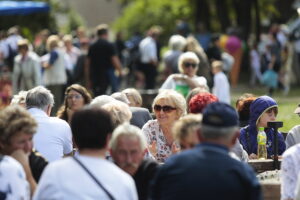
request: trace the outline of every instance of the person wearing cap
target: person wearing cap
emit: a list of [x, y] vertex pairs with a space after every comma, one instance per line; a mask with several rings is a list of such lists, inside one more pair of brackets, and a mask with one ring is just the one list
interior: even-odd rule
[[[285, 143], [286, 143], [286, 147], [287, 149], [299, 143], [300, 143], [300, 125], [297, 125], [295, 126], [290, 130], [289, 131], [286, 138]], [[294, 113], [300, 116], [300, 104], [297, 105], [299, 106], [295, 109]]]
[[[266, 142], [268, 158], [270, 158], [274, 155], [273, 148], [273, 141], [275, 133], [274, 128], [268, 128], [267, 123], [275, 120], [278, 112], [278, 106], [275, 100], [268, 96], [260, 96], [251, 103], [250, 108], [250, 114], [249, 125], [246, 126], [240, 129], [240, 142], [249, 155], [249, 159], [257, 159], [257, 135], [259, 127], [264, 127], [264, 130], [267, 136], [267, 142]], [[281, 155], [285, 151], [286, 147], [282, 133], [278, 132], [277, 134], [278, 138], [278, 154]]]
[[252, 168], [248, 165], [233, 158], [228, 154], [229, 150], [234, 144], [239, 135], [239, 125], [237, 112], [230, 105], [219, 102], [214, 102], [207, 106], [204, 111], [200, 130], [198, 133], [199, 138], [202, 142], [192, 149], [184, 151], [169, 158], [164, 165], [161, 166], [151, 186], [151, 199], [177, 200], [186, 199], [208, 199], [212, 200], [227, 199], [233, 200], [262, 199], [262, 195], [260, 185]]
[[32, 88], [41, 84], [41, 69], [40, 60], [39, 56], [35, 53], [29, 50], [29, 46], [30, 46], [29, 42], [27, 39], [23, 39], [18, 41], [18, 50], [19, 54], [15, 57], [14, 62], [13, 75], [12, 79], [13, 87], [13, 93], [16, 94], [20, 91], [23, 90], [28, 90]]

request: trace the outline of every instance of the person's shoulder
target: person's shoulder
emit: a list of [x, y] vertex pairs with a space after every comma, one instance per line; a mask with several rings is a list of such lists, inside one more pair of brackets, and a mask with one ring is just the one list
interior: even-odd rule
[[1, 171], [6, 171], [6, 170], [11, 172], [16, 171], [22, 171], [23, 169], [21, 165], [18, 161], [13, 158], [9, 156], [3, 156], [3, 158], [2, 158], [0, 167]]
[[282, 156], [283, 158], [284, 159], [290, 157], [299, 153], [300, 153], [300, 144], [297, 144], [289, 148], [284, 152]]
[[297, 125], [293, 127], [291, 128], [293, 129], [289, 130], [289, 135], [291, 133], [296, 134], [300, 134], [300, 125]]
[[50, 122], [55, 123], [62, 126], [66, 126], [69, 127], [69, 124], [64, 120], [57, 117], [49, 117], [49, 121], [52, 121]]
[[111, 174], [111, 177], [118, 177], [120, 182], [122, 180], [126, 182], [127, 181], [133, 181], [132, 177], [127, 173], [125, 172], [116, 165], [115, 164], [111, 162], [106, 160], [102, 160], [103, 166], [106, 166], [107, 172]]

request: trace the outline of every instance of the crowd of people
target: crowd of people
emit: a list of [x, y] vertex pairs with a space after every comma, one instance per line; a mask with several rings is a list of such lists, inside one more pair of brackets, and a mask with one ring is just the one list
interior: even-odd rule
[[[162, 85], [157, 78], [160, 63], [158, 39], [161, 31], [160, 27], [151, 27], [144, 39], [130, 41], [132, 51], [136, 45], [138, 53], [129, 67], [138, 85], [148, 89], [158, 89], [150, 109], [143, 106], [143, 100], [139, 90], [129, 87], [122, 88], [120, 77], [125, 77], [124, 60], [114, 43], [109, 41], [109, 26], [102, 24], [95, 29], [97, 37], [90, 39], [85, 34], [84, 29], [79, 28], [75, 39], [70, 35], [50, 35], [48, 31], [42, 31], [34, 45], [20, 35], [16, 26], [8, 31], [8, 36], [1, 35], [0, 49], [1, 75], [11, 71], [11, 85], [6, 74], [1, 80], [1, 92], [5, 91], [5, 86], [10, 87], [13, 97], [1, 102], [5, 106], [0, 112], [0, 199], [141, 199], [263, 199], [262, 189], [254, 171], [246, 162], [257, 158], [257, 136], [259, 128], [263, 128], [266, 134], [267, 158], [274, 158], [275, 151], [274, 137], [278, 137], [278, 155], [282, 158], [281, 173], [281, 200], [300, 198], [299, 157], [298, 153], [300, 147], [299, 126], [296, 126], [285, 135], [268, 126], [268, 122], [275, 121], [279, 110], [276, 100], [270, 97], [275, 87], [269, 87], [269, 96], [258, 96], [247, 92], [236, 101], [235, 108], [231, 106], [230, 83], [234, 86], [237, 82], [241, 60], [241, 46], [236, 35], [229, 36], [225, 50], [222, 46], [222, 36], [214, 35], [210, 38], [210, 45], [201, 45], [200, 35], [191, 36], [176, 34], [170, 37], [169, 49], [162, 58], [165, 68], [161, 71]], [[266, 71], [271, 70], [278, 74], [282, 65], [278, 60], [279, 48], [268, 45], [264, 49], [271, 48]], [[254, 74], [249, 83], [255, 84], [255, 75], [263, 83], [264, 75], [259, 75], [257, 62], [258, 51], [253, 47], [251, 54], [251, 65]], [[270, 37], [275, 43], [278, 30], [272, 29]], [[286, 90], [285, 83], [276, 78], [276, 87], [281, 85]], [[300, 110], [297, 106], [295, 113], [300, 115]]]

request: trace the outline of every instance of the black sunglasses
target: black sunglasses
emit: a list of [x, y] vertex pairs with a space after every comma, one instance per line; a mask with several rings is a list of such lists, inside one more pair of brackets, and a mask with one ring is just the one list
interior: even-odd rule
[[188, 68], [189, 67], [196, 68], [197, 66], [197, 64], [188, 62], [185, 62], [183, 63], [184, 67]]
[[171, 112], [172, 110], [176, 110], [176, 108], [166, 105], [164, 106], [158, 105], [154, 105], [154, 109], [155, 111], [159, 111], [163, 110], [163, 112]]

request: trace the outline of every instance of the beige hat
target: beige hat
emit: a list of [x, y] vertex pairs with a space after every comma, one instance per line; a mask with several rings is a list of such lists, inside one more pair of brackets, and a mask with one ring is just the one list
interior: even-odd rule
[[295, 109], [294, 113], [296, 114], [300, 114], [300, 104], [297, 105], [299, 106]]

